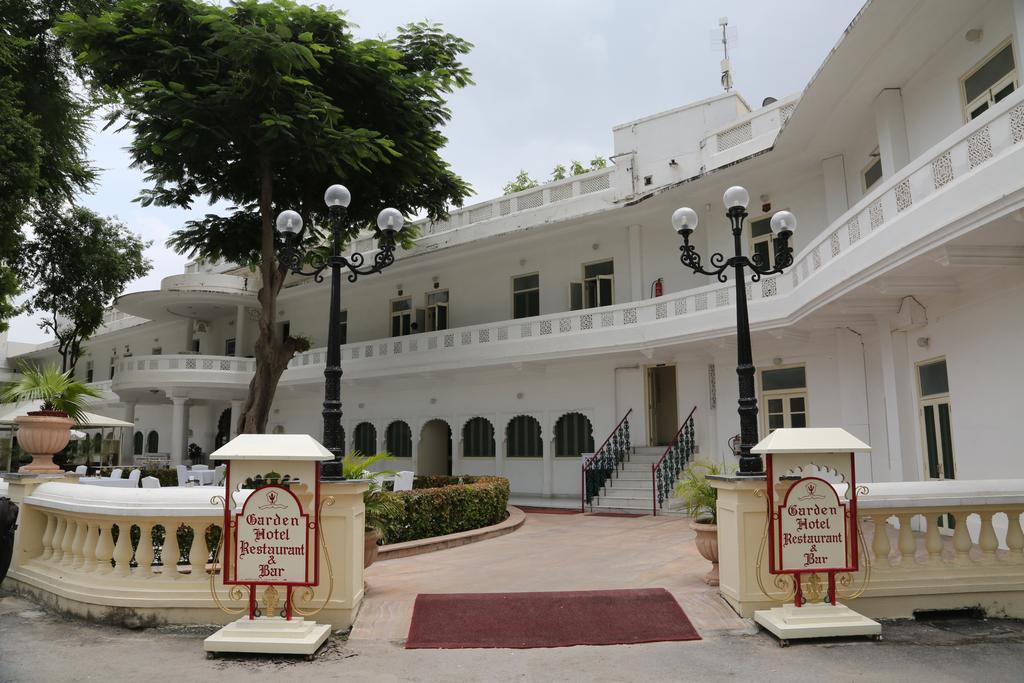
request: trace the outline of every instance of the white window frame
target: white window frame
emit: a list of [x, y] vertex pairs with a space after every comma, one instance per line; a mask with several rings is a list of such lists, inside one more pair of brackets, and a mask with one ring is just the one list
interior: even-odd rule
[[[930, 480], [944, 480], [956, 478], [956, 453], [953, 442], [953, 423], [951, 394], [948, 388], [948, 361], [944, 355], [915, 363], [914, 380], [918, 402], [918, 413], [921, 442], [920, 452], [922, 460], [922, 469], [923, 478]], [[946, 360], [947, 376], [947, 391], [943, 393], [924, 396], [922, 392], [920, 371], [922, 367]], [[941, 425], [938, 416], [940, 405], [947, 405], [949, 417], [951, 459], [953, 463], [953, 477], [946, 477], [942, 450]], [[939, 477], [932, 477], [930, 473], [928, 459], [927, 423], [925, 417], [925, 407], [932, 407], [935, 416], [934, 425], [936, 445], [937, 449], [936, 458]]]
[[[431, 332], [449, 329], [450, 325], [450, 310], [451, 298], [449, 289], [435, 289], [425, 293], [425, 302], [424, 331]], [[447, 299], [444, 303], [432, 304], [429, 303], [431, 295], [442, 293], [447, 294]], [[445, 309], [445, 326], [439, 327], [437, 323], [441, 307]]]
[[[511, 278], [511, 319], [518, 319], [535, 316], [525, 316], [517, 317], [515, 303], [517, 294], [521, 294], [533, 292], [537, 292], [538, 302], [538, 316], [540, 313], [539, 299], [540, 285], [540, 276], [539, 272], [533, 272], [514, 275]], [[531, 277], [537, 276], [537, 286], [528, 288], [520, 289], [516, 289], [516, 281], [522, 278]]]
[[[769, 399], [783, 399], [783, 428], [792, 428], [791, 418], [790, 399], [795, 398], [804, 398], [804, 405], [805, 427], [811, 427], [809, 392], [807, 386], [807, 368], [805, 363], [788, 364], [761, 369], [757, 374], [760, 393], [759, 408], [758, 412], [761, 417], [762, 436], [766, 436], [771, 433], [769, 426], [769, 419], [768, 403]], [[767, 371], [790, 369], [790, 368], [804, 367], [805, 383], [803, 388], [797, 388], [770, 390], [763, 390], [763, 373]]]
[[[570, 309], [575, 311], [614, 305], [615, 293], [614, 258], [605, 258], [582, 264], [581, 269], [582, 279], [578, 281], [570, 283]], [[585, 277], [587, 267], [605, 263], [612, 263], [612, 275], [598, 275], [589, 278]], [[609, 282], [610, 301], [604, 302], [601, 297], [601, 281]], [[573, 306], [573, 288], [578, 288], [581, 306]]]
[[[1020, 88], [1018, 73], [1017, 55], [1012, 43], [1012, 37], [1006, 39], [991, 51], [960, 79], [960, 95], [965, 123], [971, 121], [971, 112], [986, 102], [989, 109], [995, 104], [993, 95], [1012, 83], [1015, 91]], [[981, 95], [969, 102], [966, 99], [966, 81], [992, 60], [998, 54], [1009, 46], [1013, 63], [1013, 69], [990, 87]]]
[[881, 157], [877, 148], [872, 152], [870, 161], [865, 165], [861, 171], [860, 176], [861, 185], [862, 189], [865, 194], [873, 187], [884, 179], [884, 172], [872, 183], [868, 185], [867, 174], [876, 164], [881, 166]]
[[[393, 337], [398, 336], [406, 336], [413, 332], [412, 325], [415, 321], [413, 305], [411, 296], [399, 296], [389, 300], [389, 320], [388, 324], [389, 336]], [[394, 320], [404, 316], [409, 318], [408, 332], [402, 332], [405, 327], [400, 321], [398, 328], [399, 332], [396, 336], [394, 333]], [[394, 307], [395, 303], [405, 301], [409, 304], [408, 308], [397, 312]]]
[[775, 263], [775, 236], [774, 232], [770, 230], [767, 234], [756, 237], [753, 234], [753, 223], [759, 221], [766, 219], [770, 219], [772, 214], [765, 214], [748, 220], [748, 240], [751, 257], [755, 252], [755, 246], [762, 243], [768, 242], [768, 267], [774, 267]]

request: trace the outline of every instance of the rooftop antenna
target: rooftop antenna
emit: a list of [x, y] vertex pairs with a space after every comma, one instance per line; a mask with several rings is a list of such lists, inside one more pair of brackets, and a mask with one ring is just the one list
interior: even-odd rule
[[728, 92], [733, 88], [733, 83], [729, 55], [730, 41], [735, 45], [737, 38], [736, 28], [729, 28], [727, 17], [721, 17], [718, 22], [720, 27], [720, 35], [716, 32], [712, 32], [712, 48], [723, 52], [723, 58], [720, 63], [721, 75], [721, 83], [725, 91]]

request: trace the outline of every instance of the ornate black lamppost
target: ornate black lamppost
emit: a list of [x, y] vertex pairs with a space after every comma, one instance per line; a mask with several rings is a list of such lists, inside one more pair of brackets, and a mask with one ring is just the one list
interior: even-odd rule
[[774, 265], [765, 262], [761, 255], [756, 253], [749, 257], [742, 255], [741, 239], [744, 219], [748, 216], [746, 209], [750, 196], [744, 187], [732, 186], [724, 193], [724, 201], [732, 228], [735, 256], [728, 257], [716, 252], [710, 258], [711, 269], [704, 269], [701, 258], [689, 240], [698, 223], [697, 212], [687, 207], [679, 208], [672, 215], [672, 226], [683, 238], [680, 260], [682, 264], [701, 274], [716, 276], [720, 282], [727, 282], [726, 270], [734, 269], [737, 327], [737, 338], [740, 432], [739, 476], [758, 476], [764, 473], [763, 463], [759, 455], [750, 453], [757, 440], [757, 406], [746, 294], [744, 268], [751, 269], [751, 280], [756, 283], [763, 276], [781, 273], [793, 263], [793, 251], [789, 241], [796, 226], [795, 216], [788, 211], [779, 211], [772, 216], [770, 226], [776, 237], [775, 244]]
[[[340, 395], [342, 371], [340, 345], [340, 292], [342, 267], [349, 271], [348, 280], [354, 283], [360, 276], [378, 273], [394, 262], [397, 237], [405, 221], [401, 212], [393, 208], [386, 208], [378, 214], [377, 223], [380, 248], [369, 265], [364, 265], [364, 255], [358, 251], [347, 258], [341, 254], [344, 222], [351, 195], [345, 186], [336, 183], [327, 189], [324, 198], [329, 210], [331, 234], [331, 250], [329, 255], [318, 249], [303, 250], [300, 236], [303, 226], [302, 218], [296, 211], [284, 210], [276, 219], [277, 230], [286, 238], [278, 259], [294, 274], [312, 276], [317, 283], [322, 282], [324, 269], [331, 268], [331, 288], [325, 375], [325, 395], [322, 414], [324, 445], [338, 462], [344, 455], [341, 434], [342, 405]], [[303, 270], [307, 263], [311, 270]]]

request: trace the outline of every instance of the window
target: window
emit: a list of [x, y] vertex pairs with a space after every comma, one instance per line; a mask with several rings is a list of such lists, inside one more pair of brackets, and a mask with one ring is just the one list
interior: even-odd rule
[[543, 447], [540, 423], [532, 416], [520, 415], [510, 421], [506, 429], [507, 451], [509, 457], [543, 457]]
[[234, 337], [229, 339], [225, 340], [225, 356], [234, 356], [236, 349], [236, 341]]
[[808, 399], [806, 387], [806, 373], [804, 365], [761, 371], [763, 413], [766, 433], [770, 433], [779, 428], [803, 428], [808, 426]]
[[751, 253], [760, 258], [760, 263], [764, 266], [774, 266], [774, 235], [770, 226], [771, 216], [750, 221], [751, 247]]
[[583, 281], [570, 283], [570, 309], [575, 310], [606, 306], [614, 304], [614, 278], [613, 261], [609, 260], [591, 264], [583, 265]]
[[152, 430], [147, 434], [146, 445], [146, 453], [157, 453], [159, 450], [159, 436], [156, 430]]
[[514, 319], [530, 317], [539, 315], [539, 273], [513, 277], [513, 300], [512, 305]]
[[153, 347], [151, 350], [151, 355], [162, 355], [162, 347]]
[[200, 339], [192, 339], [192, 347], [191, 349], [192, 353], [197, 354], [200, 352]]
[[339, 343], [343, 345], [347, 343], [347, 310], [340, 311], [338, 316], [339, 326]]
[[862, 172], [862, 176], [864, 191], [867, 191], [882, 178], [883, 173], [881, 160], [877, 150], [873, 154], [874, 158]]
[[494, 429], [490, 421], [482, 417], [475, 417], [466, 422], [463, 428], [463, 457], [495, 457]]
[[448, 329], [448, 322], [449, 318], [448, 314], [449, 294], [448, 290], [435, 290], [426, 294], [425, 332]]
[[918, 380], [921, 408], [921, 415], [927, 471], [927, 477], [934, 479], [955, 479], [955, 469], [951, 431], [951, 408], [946, 359], [940, 359], [918, 365]]
[[412, 319], [412, 305], [410, 297], [400, 298], [390, 301], [391, 327], [391, 336], [394, 337], [407, 335], [411, 333]]
[[115, 373], [115, 362], [116, 358], [111, 357], [109, 363], [109, 379], [113, 380]]
[[403, 421], [394, 421], [388, 425], [385, 435], [385, 450], [395, 457], [412, 457], [412, 440], [411, 429], [407, 423]]
[[375, 454], [377, 450], [376, 439], [376, 430], [373, 424], [367, 422], [363, 422], [357, 425], [354, 434], [354, 449], [365, 455], [370, 455]]
[[1011, 43], [1007, 41], [983, 62], [962, 79], [962, 93], [966, 118], [973, 119], [980, 115], [1014, 91], [1018, 85], [1014, 56]]
[[585, 416], [579, 413], [568, 413], [559, 418], [554, 427], [555, 450], [554, 455], [558, 457], [578, 457], [583, 453], [593, 453], [594, 445], [590, 420]]
[[90, 384], [93, 380], [94, 372], [93, 361], [89, 360], [86, 364], [86, 382]]
[[137, 431], [134, 433], [133, 444], [133, 454], [137, 455], [142, 454], [143, 450], [144, 440], [144, 436], [141, 431]]

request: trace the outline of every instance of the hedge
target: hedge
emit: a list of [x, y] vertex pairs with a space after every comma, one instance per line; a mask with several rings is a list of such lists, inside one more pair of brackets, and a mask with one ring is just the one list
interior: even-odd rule
[[414, 481], [414, 490], [387, 493], [402, 501], [394, 518], [388, 521], [383, 543], [396, 543], [443, 535], [485, 527], [501, 522], [506, 518], [510, 490], [508, 480], [501, 477], [486, 476], [470, 477], [418, 476]]

